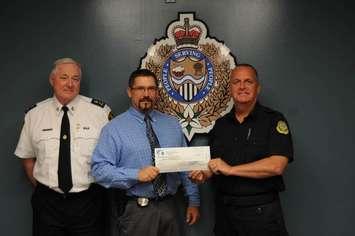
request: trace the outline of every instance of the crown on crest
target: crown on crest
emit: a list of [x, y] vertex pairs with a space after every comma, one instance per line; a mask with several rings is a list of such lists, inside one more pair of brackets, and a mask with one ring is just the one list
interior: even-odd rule
[[173, 35], [177, 46], [184, 44], [189, 44], [198, 45], [198, 44], [201, 34], [202, 31], [200, 27], [196, 25], [190, 25], [189, 20], [189, 18], [184, 18], [184, 26], [180, 25], [173, 28]]

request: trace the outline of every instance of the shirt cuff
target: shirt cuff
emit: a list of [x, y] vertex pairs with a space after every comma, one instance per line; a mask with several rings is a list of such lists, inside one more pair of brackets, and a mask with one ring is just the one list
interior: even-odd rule
[[198, 195], [197, 196], [193, 195], [195, 196], [190, 195], [189, 198], [189, 207], [199, 207], [200, 205], [200, 199]]
[[127, 179], [127, 188], [129, 188], [138, 183], [139, 181], [138, 182], [138, 177], [139, 169], [127, 168], [126, 170], [125, 168], [125, 172]]

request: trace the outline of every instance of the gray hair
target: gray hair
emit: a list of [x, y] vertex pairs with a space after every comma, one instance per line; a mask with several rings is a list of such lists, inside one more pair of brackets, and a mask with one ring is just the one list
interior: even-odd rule
[[69, 58], [61, 58], [54, 61], [52, 71], [51, 69], [50, 77], [54, 76], [54, 75], [56, 72], [58, 66], [64, 64], [76, 64], [74, 65], [78, 66], [79, 70], [80, 70], [80, 74], [82, 73], [81, 68], [81, 64], [74, 60], [75, 59]]

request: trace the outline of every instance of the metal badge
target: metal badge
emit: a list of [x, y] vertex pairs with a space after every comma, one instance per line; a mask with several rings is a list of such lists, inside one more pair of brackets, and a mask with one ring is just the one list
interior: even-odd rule
[[288, 127], [285, 121], [281, 120], [279, 121], [278, 121], [276, 129], [280, 134], [283, 134], [287, 135], [289, 132]]
[[149, 202], [149, 199], [148, 198], [140, 197], [138, 199], [137, 197], [137, 202], [138, 206], [143, 207], [144, 207], [148, 206]]

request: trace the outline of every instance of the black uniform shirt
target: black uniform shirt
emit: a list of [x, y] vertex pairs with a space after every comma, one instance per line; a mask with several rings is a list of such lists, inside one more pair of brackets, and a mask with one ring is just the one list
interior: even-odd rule
[[[255, 107], [251, 113], [240, 123], [235, 117], [235, 111], [234, 109], [225, 116], [219, 119], [210, 133], [210, 145], [212, 158], [221, 158], [227, 163], [232, 166], [251, 162], [265, 158], [274, 155], [281, 155], [287, 157], [290, 163], [293, 159], [293, 151], [291, 135], [287, 122], [282, 114], [256, 103]], [[285, 188], [283, 181], [282, 176], [277, 176], [261, 179], [257, 179], [233, 176], [216, 175], [214, 178], [217, 194], [241, 196], [283, 191]]]

